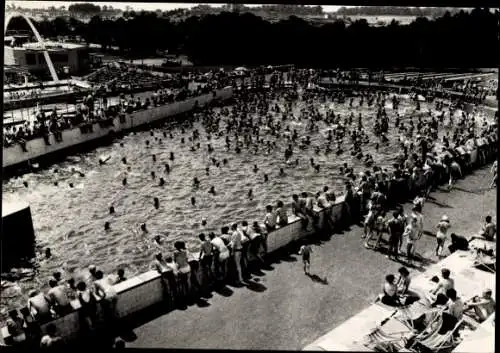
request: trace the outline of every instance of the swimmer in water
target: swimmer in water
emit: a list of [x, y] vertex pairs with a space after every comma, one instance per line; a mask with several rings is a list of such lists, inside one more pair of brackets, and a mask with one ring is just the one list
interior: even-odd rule
[[194, 177], [193, 181], [193, 185], [196, 189], [197, 188], [200, 186], [200, 182], [197, 177]]
[[173, 161], [175, 159], [174, 154], [173, 152], [170, 152], [170, 160]]
[[264, 174], [264, 182], [268, 182], [268, 175], [266, 174]]
[[211, 194], [215, 196], [216, 194], [215, 187], [213, 186], [211, 186], [209, 192]]
[[183, 136], [181, 139], [181, 143], [184, 144], [185, 142], [185, 140]]
[[154, 154], [153, 153], [152, 158], [153, 162], [156, 162], [156, 155]]
[[28, 187], [28, 182], [26, 181], [24, 181], [23, 184], [27, 189]]
[[160, 205], [159, 200], [156, 196], [154, 199], [154, 205], [155, 209], [159, 209]]
[[110, 223], [109, 222], [105, 222], [104, 227], [105, 231], [111, 230], [110, 229]]
[[151, 141], [147, 140], [145, 142], [146, 146], [149, 146], [150, 142]]
[[281, 166], [280, 171], [279, 175], [281, 176], [284, 176], [285, 174], [284, 170]]
[[51, 249], [52, 248], [47, 247], [45, 250], [45, 258], [48, 259], [52, 256]]
[[195, 197], [191, 197], [191, 202], [192, 206], [195, 206], [196, 205], [196, 201]]
[[123, 157], [121, 161], [122, 161], [123, 164], [127, 164], [127, 160], [126, 157]]
[[57, 186], [58, 186], [58, 181], [54, 181], [54, 185]]
[[170, 172], [170, 167], [168, 163], [166, 164], [165, 165], [165, 171], [168, 175]]
[[248, 192], [248, 198], [251, 200], [253, 200], [253, 191], [251, 188]]
[[146, 228], [146, 223], [142, 223], [144, 224], [141, 224], [140, 228], [142, 232], [147, 233], [148, 233], [147, 226]]
[[256, 173], [258, 172], [259, 168], [258, 169], [257, 165], [254, 165], [253, 172]]
[[206, 172], [207, 177], [209, 174], [209, 167], [207, 167], [205, 168]]
[[201, 223], [202, 226], [206, 226], [207, 224], [207, 219], [204, 217], [203, 216]]
[[127, 178], [123, 178], [122, 183], [123, 186], [126, 186], [127, 184]]
[[154, 171], [151, 171], [151, 175], [152, 179], [155, 179], [155, 175], [156, 176]]
[[124, 143], [122, 141], [120, 144], [120, 147], [124, 147]]
[[73, 183], [69, 183], [69, 187], [72, 188], [74, 187], [74, 184]]
[[110, 214], [114, 214], [115, 213], [115, 209], [114, 206], [110, 206], [109, 208], [109, 212]]
[[318, 164], [313, 166], [315, 167], [314, 168], [317, 173], [319, 173], [320, 169], [320, 165]]
[[79, 176], [81, 177], [85, 177], [85, 174], [83, 172], [79, 172]]
[[159, 181], [159, 186], [164, 186], [165, 182], [164, 178], [162, 176]]
[[226, 165], [228, 164], [228, 161], [225, 157], [223, 160], [223, 164]]

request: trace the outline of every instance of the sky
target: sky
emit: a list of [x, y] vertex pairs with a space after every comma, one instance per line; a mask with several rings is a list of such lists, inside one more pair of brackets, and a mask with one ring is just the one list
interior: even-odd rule
[[[152, 11], [159, 9], [163, 11], [167, 11], [180, 8], [190, 8], [199, 5], [195, 3], [165, 3], [123, 2], [101, 2], [87, 1], [102, 7], [104, 5], [109, 6], [110, 4], [113, 8], [125, 10], [126, 6], [130, 6], [135, 10], [143, 10]], [[6, 0], [5, 5], [13, 4], [17, 7], [28, 8], [26, 9], [37, 8], [47, 8], [51, 6], [57, 7], [66, 6], [66, 8], [70, 5], [79, 2], [59, 1], [12, 1]], [[340, 8], [339, 6], [322, 5], [323, 11], [328, 12], [334, 12]], [[207, 4], [211, 6], [221, 6], [225, 3], [219, 4]], [[250, 7], [261, 5], [246, 5]], [[345, 6], [349, 8], [353, 6]]]

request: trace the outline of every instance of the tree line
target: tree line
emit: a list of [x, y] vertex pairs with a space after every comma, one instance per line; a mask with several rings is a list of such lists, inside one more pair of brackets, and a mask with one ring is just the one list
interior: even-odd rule
[[432, 7], [421, 8], [419, 7], [408, 7], [386, 6], [363, 6], [350, 8], [342, 7], [336, 11], [336, 16], [404, 16], [427, 17], [433, 18], [443, 16], [448, 12], [452, 14], [459, 13], [462, 9], [456, 8]]
[[[104, 19], [96, 15], [86, 24], [74, 18], [59, 18], [49, 21], [41, 21], [35, 24], [45, 38], [59, 35], [80, 36], [90, 43], [101, 44], [103, 48], [117, 47], [124, 56], [154, 56], [159, 50], [188, 55], [193, 63], [201, 65], [250, 65], [294, 63], [298, 65], [323, 67], [344, 66], [370, 66], [387, 67], [397, 65], [423, 67], [443, 66], [450, 67], [477, 66], [497, 67], [499, 42], [497, 32], [497, 12], [477, 8], [469, 12], [461, 11], [453, 15], [448, 12], [443, 16], [435, 19], [420, 17], [408, 25], [402, 25], [395, 21], [386, 26], [378, 27], [371, 26], [363, 18], [348, 25], [340, 19], [325, 24], [314, 24], [294, 16], [277, 22], [270, 22], [249, 13], [222, 12], [216, 15], [192, 16], [182, 21], [174, 22], [153, 12], [136, 12], [126, 18]], [[11, 26], [23, 26], [25, 22], [20, 22]]]

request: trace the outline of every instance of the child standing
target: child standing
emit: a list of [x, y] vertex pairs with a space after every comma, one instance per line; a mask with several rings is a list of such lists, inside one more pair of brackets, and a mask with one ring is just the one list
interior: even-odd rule
[[436, 252], [436, 256], [441, 256], [441, 254], [444, 249], [445, 239], [446, 241], [448, 229], [450, 228], [450, 222], [447, 216], [443, 215], [440, 222], [437, 225], [437, 232], [436, 237], [437, 243]]
[[304, 244], [306, 245], [302, 245], [299, 251], [299, 255], [303, 255], [302, 256], [304, 267], [304, 272], [305, 274], [309, 274], [310, 266], [310, 256], [312, 252], [312, 249], [310, 245], [308, 244]]

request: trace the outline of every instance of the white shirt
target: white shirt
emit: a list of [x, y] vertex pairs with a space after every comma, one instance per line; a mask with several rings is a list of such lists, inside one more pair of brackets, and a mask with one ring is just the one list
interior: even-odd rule
[[104, 293], [106, 298], [110, 299], [116, 297], [117, 293], [113, 285], [108, 277], [106, 277], [99, 280], [95, 281], [96, 286], [100, 288]]
[[277, 214], [273, 212], [267, 212], [265, 218], [264, 223], [269, 226], [271, 227], [275, 227], [276, 226], [277, 218]]
[[212, 245], [217, 249], [219, 253], [227, 252], [228, 250], [228, 249], [224, 243], [224, 241], [219, 237], [215, 237], [215, 238], [211, 240]]

